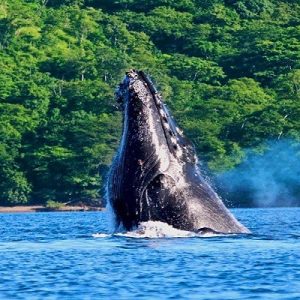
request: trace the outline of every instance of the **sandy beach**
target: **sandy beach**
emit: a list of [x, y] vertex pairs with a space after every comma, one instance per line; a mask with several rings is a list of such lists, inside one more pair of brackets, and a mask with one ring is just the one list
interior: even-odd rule
[[82, 206], [64, 206], [57, 209], [54, 209], [48, 208], [44, 206], [40, 206], [36, 205], [37, 206], [16, 206], [8, 207], [0, 206], [0, 213], [20, 213], [41, 212], [46, 212], [53, 211], [62, 212], [75, 211], [73, 212], [80, 211], [101, 211], [105, 208], [98, 207]]

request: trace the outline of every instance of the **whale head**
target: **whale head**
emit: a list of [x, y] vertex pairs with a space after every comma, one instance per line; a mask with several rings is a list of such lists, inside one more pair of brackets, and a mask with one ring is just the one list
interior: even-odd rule
[[177, 126], [164, 103], [160, 94], [157, 90], [149, 77], [142, 71], [130, 70], [126, 74], [125, 78], [119, 86], [116, 92], [116, 97], [122, 108], [124, 121], [122, 141], [122, 144], [135, 143], [135, 150], [140, 152], [136, 155], [141, 163], [150, 156], [155, 154], [160, 162], [160, 166], [162, 170], [167, 168], [170, 162], [177, 162], [183, 164], [191, 163], [195, 164], [197, 159], [193, 146], [184, 136], [182, 132]]

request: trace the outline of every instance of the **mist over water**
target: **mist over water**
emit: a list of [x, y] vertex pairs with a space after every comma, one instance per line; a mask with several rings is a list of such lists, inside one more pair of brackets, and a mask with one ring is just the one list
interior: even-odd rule
[[300, 206], [300, 144], [294, 141], [288, 140], [267, 141], [265, 149], [261, 154], [252, 150], [248, 150], [244, 161], [234, 169], [218, 175], [216, 180], [223, 198], [230, 200], [229, 205], [249, 207], [250, 206], [263, 207], [286, 206]]

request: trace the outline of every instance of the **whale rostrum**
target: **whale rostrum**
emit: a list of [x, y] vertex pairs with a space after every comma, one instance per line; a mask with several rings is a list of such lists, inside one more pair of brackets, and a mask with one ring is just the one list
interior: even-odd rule
[[200, 232], [207, 231], [223, 233], [249, 233], [248, 229], [239, 222], [229, 211], [215, 192], [203, 177], [198, 166], [198, 160], [193, 146], [176, 125], [164, 103], [161, 96], [150, 79], [142, 71], [130, 70], [126, 75], [116, 92], [117, 101], [121, 104], [123, 111], [123, 131], [119, 148], [110, 169], [107, 185], [107, 196], [115, 216], [115, 228], [122, 228], [130, 230], [138, 226], [140, 222], [150, 221], [159, 221], [167, 223], [178, 229]]

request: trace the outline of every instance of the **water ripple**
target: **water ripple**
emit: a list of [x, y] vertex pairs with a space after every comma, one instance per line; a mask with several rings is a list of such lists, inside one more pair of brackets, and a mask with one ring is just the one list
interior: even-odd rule
[[300, 209], [246, 209], [233, 212], [253, 231], [252, 235], [211, 236], [203, 238], [192, 233], [177, 230], [162, 224], [144, 224], [133, 233], [109, 234], [107, 219], [103, 212], [19, 214], [15, 215], [0, 214], [0, 299], [153, 299], [157, 298], [168, 299], [300, 299], [300, 293], [300, 233]]

